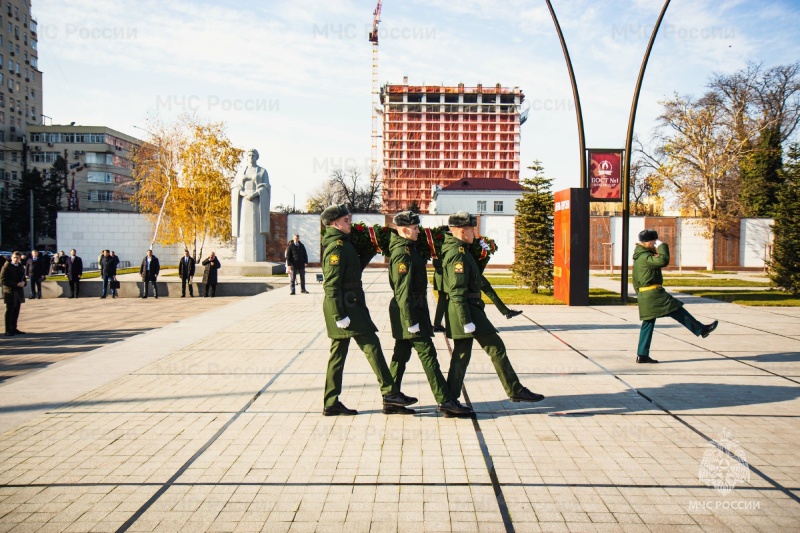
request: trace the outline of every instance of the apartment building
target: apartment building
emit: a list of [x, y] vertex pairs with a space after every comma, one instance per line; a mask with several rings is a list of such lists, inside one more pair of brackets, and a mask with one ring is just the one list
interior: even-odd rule
[[520, 169], [520, 126], [527, 118], [521, 107], [525, 97], [519, 87], [509, 88], [499, 85], [484, 87], [481, 83], [474, 87], [410, 85], [405, 78], [403, 84], [386, 84], [380, 93], [383, 110], [382, 203], [385, 213], [394, 213], [416, 203], [424, 214], [429, 212], [433, 191], [462, 179], [477, 176], [484, 178], [499, 178], [518, 182]]
[[24, 0], [11, 0], [4, 2], [0, 1], [0, 198], [4, 198], [8, 193], [9, 186], [19, 179], [24, 169], [25, 159], [23, 152], [23, 146], [28, 129], [32, 126], [42, 124], [42, 74], [38, 67], [38, 48], [37, 21], [32, 17], [30, 1]]
[[137, 211], [130, 199], [136, 190], [132, 175], [132, 152], [135, 147], [144, 144], [141, 140], [104, 126], [56, 125], [29, 126], [27, 148], [29, 169], [38, 169], [44, 173], [52, 172], [53, 164], [60, 155], [66, 160], [67, 166], [65, 180], [66, 192], [63, 197], [63, 210], [97, 211]]

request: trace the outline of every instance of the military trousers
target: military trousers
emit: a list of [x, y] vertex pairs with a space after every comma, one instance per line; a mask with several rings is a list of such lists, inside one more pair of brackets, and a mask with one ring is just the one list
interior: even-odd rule
[[435, 399], [438, 404], [446, 403], [450, 398], [449, 390], [445, 379], [441, 371], [437, 356], [436, 350], [430, 337], [419, 339], [407, 339], [395, 340], [394, 351], [390, 367], [390, 371], [397, 389], [401, 390], [401, 385], [406, 366], [411, 357], [412, 348], [417, 352]]
[[[704, 326], [698, 321], [687, 311], [682, 306], [679, 309], [667, 315], [683, 325], [688, 329], [696, 336], [700, 336], [704, 330]], [[639, 342], [636, 355], [649, 357], [650, 347], [656, 319], [651, 319], [642, 321]]]
[[443, 291], [437, 291], [437, 303], [433, 325], [442, 325], [444, 316], [448, 306], [447, 294]]
[[[359, 347], [364, 353], [377, 378], [383, 396], [393, 394], [399, 390], [395, 385], [383, 354], [378, 337], [373, 331], [367, 334], [360, 334], [353, 337]], [[341, 393], [344, 366], [351, 338], [332, 339], [326, 377], [326, 383], [324, 397], [324, 407], [333, 407]]]
[[495, 291], [490, 285], [489, 287], [484, 289], [482, 287], [482, 292], [490, 299], [497, 308], [504, 316], [508, 314], [510, 310], [508, 308], [500, 298]]
[[454, 339], [453, 353], [447, 380], [450, 393], [454, 399], [459, 399], [465, 375], [470, 362], [473, 343], [473, 339], [477, 341], [490, 358], [497, 374], [505, 390], [506, 394], [510, 397], [519, 393], [524, 389], [508, 358], [506, 349], [500, 336], [496, 332], [486, 335], [475, 336], [472, 338]]

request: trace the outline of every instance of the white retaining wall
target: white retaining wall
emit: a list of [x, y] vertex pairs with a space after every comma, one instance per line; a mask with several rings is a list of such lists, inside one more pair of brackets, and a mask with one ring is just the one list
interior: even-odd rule
[[[153, 225], [145, 215], [134, 213], [60, 212], [57, 221], [57, 249], [67, 251], [74, 247], [87, 265], [94, 262], [102, 249], [113, 249], [122, 260], [137, 266], [145, 255], [152, 235]], [[672, 264], [676, 266], [702, 268], [706, 266], [707, 243], [698, 219], [677, 218], [678, 244], [673, 252]], [[740, 223], [740, 267], [763, 268], [765, 245], [771, 244], [772, 219], [742, 219]], [[480, 220], [480, 234], [494, 238], [499, 249], [492, 260], [492, 265], [510, 265], [514, 259], [514, 217], [499, 215], [481, 215]], [[319, 214], [289, 214], [285, 242], [298, 232], [306, 247], [310, 262], [318, 263], [320, 259], [320, 229]], [[153, 250], [163, 265], [174, 265], [183, 254], [183, 245], [164, 246], [156, 243]], [[611, 239], [614, 244], [614, 265], [621, 265], [621, 217], [611, 217]], [[232, 246], [211, 241], [204, 246], [204, 256], [213, 249], [223, 263], [235, 259]], [[381, 214], [354, 214], [353, 222], [363, 222], [368, 225], [385, 223], [385, 216]], [[421, 224], [427, 228], [446, 224], [448, 215], [421, 215]], [[644, 217], [630, 217], [630, 243], [635, 243], [639, 232], [644, 228]], [[385, 260], [379, 255], [373, 259], [372, 263], [381, 263]]]
[[[95, 262], [103, 249], [114, 250], [120, 261], [130, 261], [132, 267], [139, 265], [146, 254], [153, 234], [154, 225], [145, 215], [136, 213], [93, 212], [58, 212], [57, 217], [57, 250], [63, 250], [68, 254], [73, 247], [83, 260], [85, 268]], [[179, 244], [166, 246], [155, 242], [153, 250], [163, 266], [176, 265], [179, 258], [183, 256], [183, 245]], [[221, 262], [234, 259], [233, 250], [229, 247], [212, 241], [206, 243], [203, 249], [204, 256], [214, 249]]]

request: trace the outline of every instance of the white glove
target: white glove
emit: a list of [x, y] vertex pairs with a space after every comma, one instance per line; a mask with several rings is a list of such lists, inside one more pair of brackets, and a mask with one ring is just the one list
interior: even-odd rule
[[658, 248], [662, 243], [663, 245], [663, 242], [659, 240], [656, 240], [655, 243], [656, 248]]
[[464, 328], [464, 333], [472, 333], [474, 332], [476, 328], [474, 323], [470, 322], [470, 323], [464, 325], [463, 330]]
[[336, 321], [336, 326], [342, 329], [346, 329], [350, 324], [350, 320], [349, 316], [348, 316], [343, 319], [338, 321]]
[[480, 239], [479, 244], [484, 250], [488, 252], [490, 251], [490, 247], [485, 241], [481, 240]]
[[407, 329], [409, 333], [416, 333], [420, 332], [420, 328], [419, 323], [417, 323], [408, 328]]

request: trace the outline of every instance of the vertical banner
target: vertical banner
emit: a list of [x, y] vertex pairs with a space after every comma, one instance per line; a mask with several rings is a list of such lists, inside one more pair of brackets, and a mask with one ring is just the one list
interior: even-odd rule
[[584, 188], [574, 188], [555, 192], [554, 198], [554, 297], [571, 306], [584, 306], [589, 304], [589, 209], [590, 203], [588, 190]]
[[622, 201], [622, 182], [623, 174], [622, 163], [624, 150], [616, 149], [589, 149], [588, 154], [588, 168], [590, 196], [590, 201]]
[[570, 246], [571, 242], [570, 205], [571, 189], [554, 192], [554, 298], [569, 304], [570, 271]]

